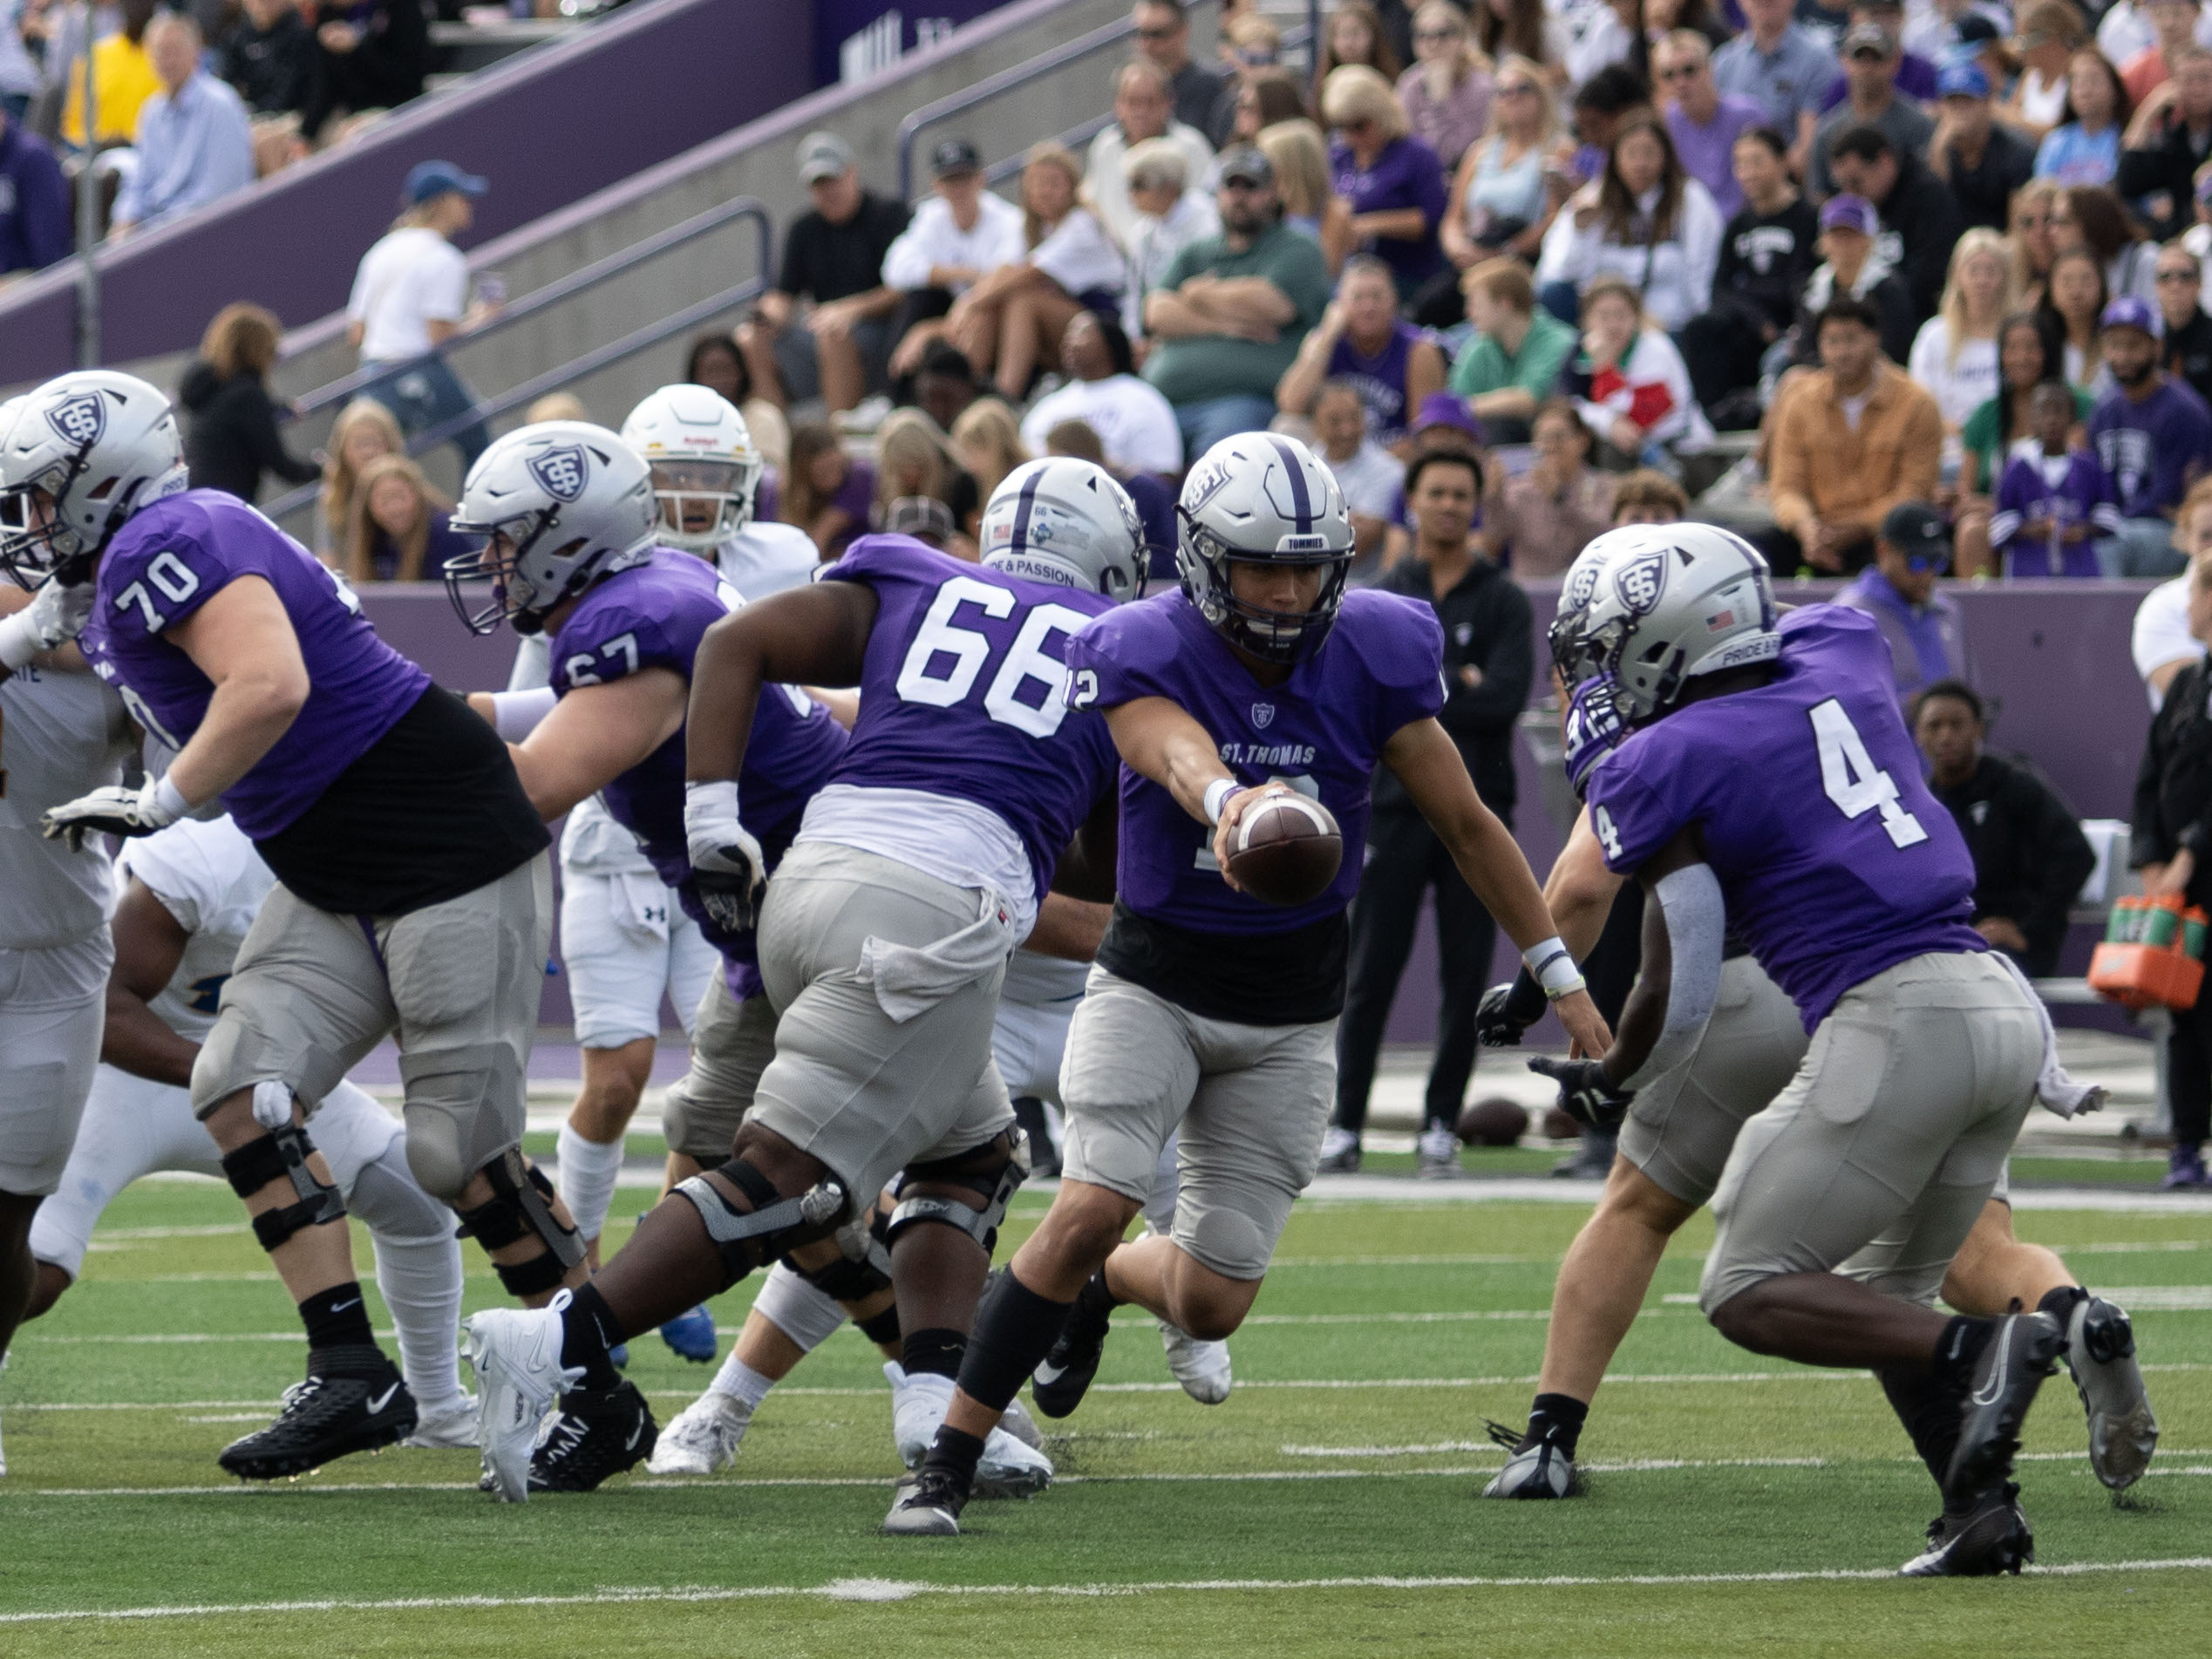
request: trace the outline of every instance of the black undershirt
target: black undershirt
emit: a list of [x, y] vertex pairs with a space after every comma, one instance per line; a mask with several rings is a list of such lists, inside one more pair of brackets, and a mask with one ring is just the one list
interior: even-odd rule
[[335, 914], [396, 916], [448, 901], [499, 879], [549, 846], [550, 837], [516, 776], [505, 741], [456, 695], [433, 684], [380, 739], [344, 770], [298, 819], [277, 834], [257, 843], [258, 851], [283, 885], [304, 902]]
[[1096, 960], [1109, 971], [1199, 1016], [1263, 1027], [1312, 1023], [1336, 1018], [1344, 1003], [1348, 952], [1348, 927], [1344, 912], [1287, 932], [1249, 935], [1197, 932], [1140, 915], [1117, 900]]

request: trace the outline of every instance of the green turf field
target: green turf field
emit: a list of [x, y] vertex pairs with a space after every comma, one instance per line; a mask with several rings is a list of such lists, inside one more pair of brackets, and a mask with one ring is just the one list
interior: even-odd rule
[[[1117, 1328], [1099, 1389], [1050, 1445], [1063, 1481], [1033, 1502], [973, 1506], [963, 1540], [891, 1541], [875, 1534], [897, 1468], [877, 1357], [854, 1332], [841, 1332], [760, 1410], [734, 1470], [709, 1482], [616, 1481], [597, 1493], [503, 1508], [475, 1492], [473, 1453], [394, 1451], [270, 1489], [247, 1490], [220, 1474], [214, 1452], [269, 1414], [303, 1352], [289, 1305], [219, 1186], [164, 1180], [135, 1187], [109, 1212], [80, 1286], [20, 1337], [0, 1391], [9, 1474], [0, 1487], [0, 1655], [428, 1653], [974, 1654], [1728, 1653], [1758, 1643], [1792, 1652], [2022, 1654], [2203, 1650], [2212, 1530], [2212, 1216], [2091, 1211], [2023, 1213], [2020, 1233], [2062, 1249], [2083, 1279], [2131, 1302], [2166, 1439], [2151, 1476], [2118, 1508], [2086, 1471], [2080, 1411], [2062, 1376], [2045, 1390], [2029, 1429], [2025, 1494], [2045, 1572], [2018, 1583], [1897, 1583], [1885, 1575], [1916, 1547], [1934, 1494], [1869, 1379], [1759, 1359], [1722, 1343], [1688, 1303], [1710, 1229], [1700, 1218], [1671, 1254], [1582, 1441], [1591, 1495], [1555, 1506], [1478, 1504], [1472, 1496], [1501, 1459], [1481, 1422], [1524, 1413], [1557, 1259], [1584, 1214], [1574, 1204], [1302, 1203], [1253, 1319], [1234, 1341], [1238, 1388], [1223, 1406], [1201, 1408], [1174, 1388], [1147, 1320]], [[634, 1345], [631, 1370], [665, 1422], [706, 1380], [651, 1337]], [[471, 1306], [499, 1296], [472, 1258]], [[718, 1309], [726, 1330], [742, 1319], [743, 1287]]]

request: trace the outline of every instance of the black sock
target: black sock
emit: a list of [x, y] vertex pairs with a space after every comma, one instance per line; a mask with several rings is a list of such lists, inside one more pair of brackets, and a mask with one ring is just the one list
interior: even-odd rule
[[1939, 1487], [1943, 1486], [1961, 1432], [1961, 1406], [1965, 1386], [1964, 1378], [1949, 1378], [1902, 1366], [1877, 1371], [1876, 1375], [1895, 1412]]
[[561, 1316], [563, 1329], [562, 1363], [568, 1366], [582, 1365], [584, 1372], [582, 1386], [591, 1389], [612, 1389], [620, 1380], [610, 1356], [610, 1348], [625, 1338], [608, 1304], [594, 1285], [588, 1282], [571, 1293], [570, 1302]]
[[858, 1328], [869, 1342], [880, 1346], [902, 1340], [899, 1317], [895, 1302], [868, 1319], [856, 1322]]
[[2038, 1304], [2037, 1311], [2051, 1316], [2057, 1321], [2063, 1333], [2068, 1329], [2074, 1307], [2079, 1302], [2088, 1299], [2089, 1294], [2084, 1288], [2075, 1285], [2059, 1286], [2046, 1293]]
[[973, 1399], [1002, 1412], [1055, 1343], [1073, 1304], [1054, 1302], [1027, 1288], [1010, 1269], [997, 1277], [979, 1307], [974, 1331], [968, 1343], [957, 1377], [959, 1387]]
[[902, 1337], [902, 1364], [909, 1375], [936, 1374], [952, 1379], [958, 1377], [968, 1339], [963, 1333], [941, 1327], [907, 1333]]
[[1110, 1315], [1113, 1309], [1125, 1304], [1112, 1293], [1107, 1284], [1105, 1268], [1101, 1268], [1092, 1275], [1079, 1293], [1074, 1307], [1077, 1312], [1101, 1317]]
[[1970, 1383], [1976, 1363], [1996, 1333], [1998, 1322], [1993, 1319], [1957, 1315], [1949, 1322], [1938, 1343], [1932, 1363], [1933, 1376], [1942, 1384], [1962, 1390]]
[[1588, 1417], [1588, 1404], [1562, 1393], [1540, 1393], [1533, 1399], [1528, 1427], [1519, 1451], [1548, 1439], [1568, 1458], [1575, 1456], [1580, 1432]]
[[964, 1495], [972, 1487], [975, 1472], [984, 1448], [984, 1439], [941, 1424], [922, 1465], [922, 1472], [935, 1472], [949, 1476]]
[[311, 1351], [345, 1347], [375, 1347], [375, 1340], [365, 1310], [363, 1291], [357, 1282], [351, 1281], [310, 1295], [297, 1305]]

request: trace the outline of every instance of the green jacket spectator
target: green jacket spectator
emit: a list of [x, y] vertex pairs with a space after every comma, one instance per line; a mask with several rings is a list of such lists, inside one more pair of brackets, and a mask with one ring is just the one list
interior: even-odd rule
[[1491, 442], [1528, 442], [1536, 409], [1551, 392], [1561, 368], [1576, 345], [1576, 330], [1537, 307], [1529, 270], [1518, 260], [1500, 256], [1472, 267], [1463, 279], [1468, 316], [1476, 330], [1453, 362], [1447, 384], [1450, 391], [1467, 400]]

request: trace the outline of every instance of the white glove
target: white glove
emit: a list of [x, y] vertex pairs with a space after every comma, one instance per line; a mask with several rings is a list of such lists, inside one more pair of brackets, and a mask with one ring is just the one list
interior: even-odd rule
[[748, 932], [754, 926], [766, 883], [765, 855], [759, 842], [741, 826], [737, 786], [733, 780], [686, 784], [684, 817], [688, 853], [696, 892], [711, 920], [729, 932]]
[[67, 585], [51, 576], [36, 591], [30, 606], [0, 619], [0, 666], [11, 672], [24, 667], [37, 652], [55, 649], [76, 638], [91, 616], [95, 593], [92, 582]]
[[289, 1085], [282, 1081], [264, 1081], [255, 1084], [250, 1109], [255, 1122], [272, 1132], [292, 1125], [293, 1120], [294, 1096]]
[[81, 850], [88, 835], [99, 833], [127, 837], [147, 836], [188, 814], [191, 808], [166, 772], [159, 779], [150, 779], [136, 790], [122, 785], [108, 785], [50, 810], [42, 819], [42, 830], [46, 839], [65, 840], [72, 850]]

